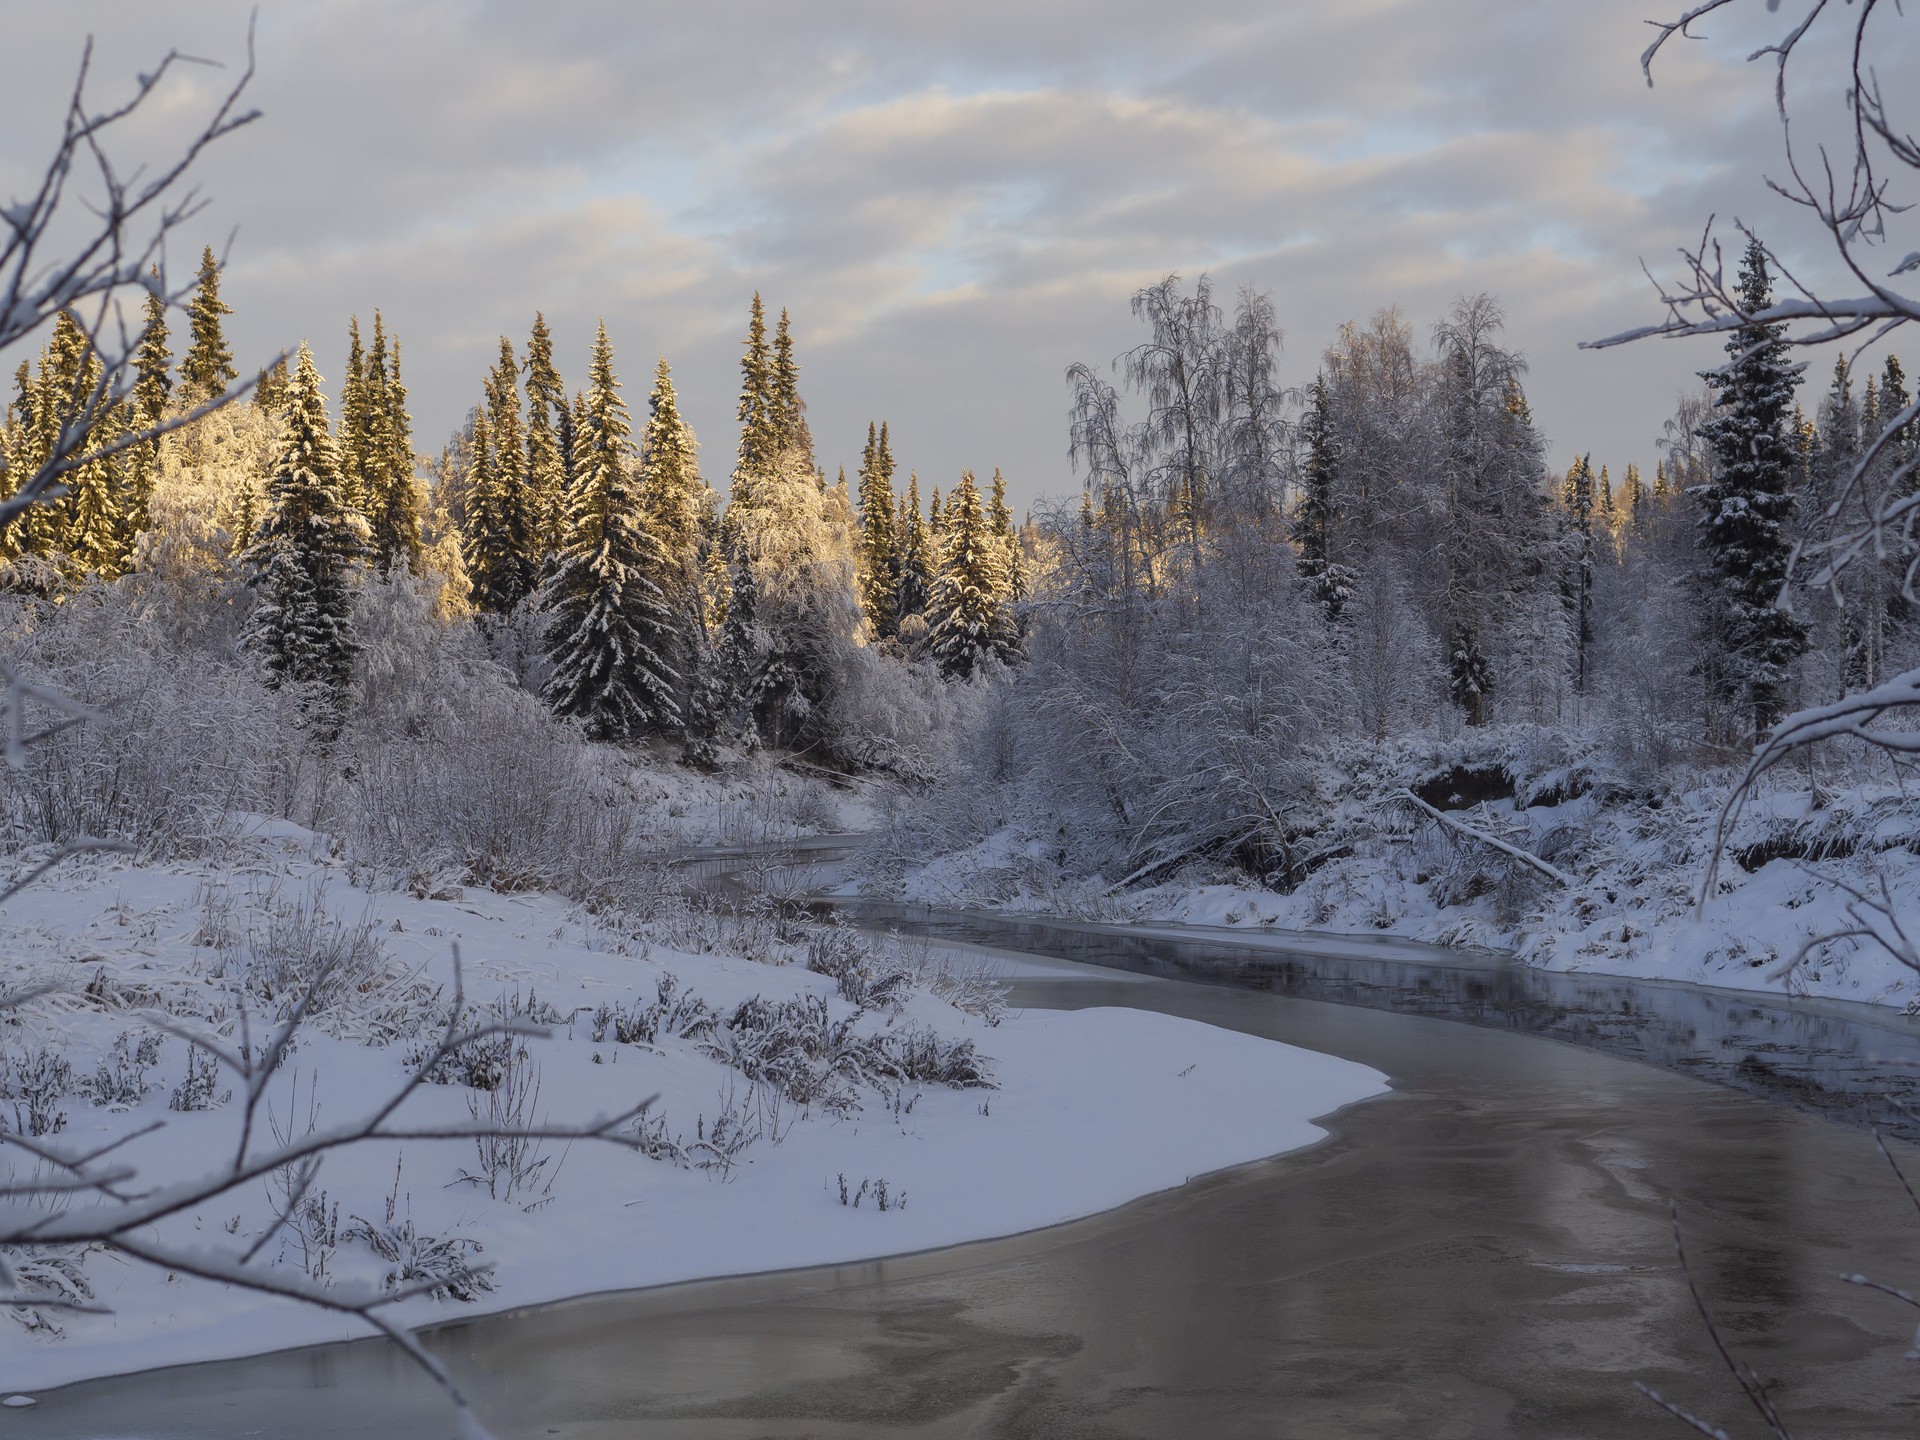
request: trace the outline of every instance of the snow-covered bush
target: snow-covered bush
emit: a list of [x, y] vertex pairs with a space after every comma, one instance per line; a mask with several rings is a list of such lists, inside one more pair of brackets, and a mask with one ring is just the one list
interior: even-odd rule
[[410, 973], [388, 954], [369, 915], [351, 923], [334, 917], [328, 910], [324, 880], [289, 893], [277, 886], [248, 895], [242, 904], [213, 889], [206, 894], [209, 917], [202, 930], [214, 936], [217, 954], [209, 972], [276, 1020], [288, 1019], [296, 1005], [303, 1006], [308, 1018], [333, 1033], [374, 1034], [388, 1038], [416, 1027], [431, 991], [410, 981]]
[[[84, 1261], [91, 1245], [35, 1246], [31, 1251], [0, 1245], [0, 1283], [13, 1293], [45, 1297], [57, 1301], [85, 1304], [94, 1300], [95, 1292], [85, 1272]], [[8, 1315], [30, 1332], [57, 1338], [64, 1333], [58, 1309], [22, 1305], [5, 1307]]]
[[[408, 1069], [421, 1075], [428, 1084], [457, 1085], [473, 1090], [492, 1092], [501, 1085], [513, 1062], [514, 1050], [521, 1044], [514, 1036], [505, 1034], [488, 1034], [472, 1037], [444, 1050], [437, 1038], [423, 1040], [410, 1047], [405, 1059]], [[478, 1018], [471, 1010], [465, 1019]]]
[[214, 1056], [195, 1045], [186, 1046], [186, 1072], [181, 1084], [171, 1091], [168, 1108], [177, 1112], [192, 1112], [212, 1109], [231, 1098], [231, 1090], [220, 1090], [218, 1084], [218, 1066]]
[[76, 1090], [71, 1063], [54, 1047], [42, 1045], [18, 1054], [0, 1052], [0, 1099], [12, 1101], [13, 1130], [33, 1138], [58, 1133], [65, 1128], [67, 1116], [57, 1103]]
[[137, 1035], [132, 1032], [122, 1032], [116, 1037], [107, 1053], [101, 1058], [93, 1075], [80, 1077], [78, 1088], [93, 1104], [104, 1107], [136, 1106], [155, 1086], [148, 1074], [160, 1059], [161, 1037], [150, 1033]]
[[[515, 1042], [505, 1046], [496, 1083], [467, 1096], [468, 1111], [477, 1127], [484, 1127], [484, 1133], [476, 1135], [477, 1169], [460, 1173], [461, 1182], [485, 1188], [493, 1199], [509, 1202], [534, 1189], [553, 1161], [540, 1141], [530, 1132], [538, 1126], [542, 1068], [525, 1045]], [[548, 1180], [528, 1209], [551, 1195], [552, 1176]], [[500, 1038], [513, 1041], [511, 1034]]]
[[402, 875], [451, 866], [473, 883], [503, 890], [546, 886], [577, 896], [616, 877], [648, 847], [636, 827], [634, 797], [626, 791], [622, 767], [551, 716], [537, 700], [481, 673], [462, 694], [458, 712], [441, 717], [431, 734], [368, 739], [347, 788], [341, 827], [354, 858]]
[[681, 1039], [703, 1039], [711, 1035], [719, 1017], [703, 998], [683, 990], [674, 974], [668, 972], [657, 981], [655, 1000], [630, 1006], [620, 1002], [598, 1006], [592, 1018], [592, 1037], [597, 1043], [612, 1038], [616, 1043], [652, 1045], [662, 1036]]
[[61, 728], [30, 749], [24, 767], [0, 776], [0, 835], [9, 846], [65, 842], [83, 836], [129, 842], [151, 857], [205, 856], [227, 842], [237, 813], [291, 814], [310, 795], [318, 769], [300, 729], [292, 696], [267, 689], [249, 667], [212, 651], [185, 649], [130, 612], [125, 593], [94, 587], [55, 606], [12, 598], [4, 604], [5, 643], [19, 665], [39, 680], [96, 707], [98, 715], [85, 724]]
[[383, 1220], [376, 1222], [357, 1216], [338, 1234], [341, 1240], [363, 1244], [388, 1266], [380, 1282], [387, 1292], [419, 1289], [442, 1301], [450, 1299], [471, 1303], [496, 1286], [486, 1267], [474, 1265], [469, 1257], [483, 1252], [479, 1242], [465, 1237], [437, 1237], [418, 1230], [410, 1213], [402, 1214], [398, 1166], [394, 1186], [386, 1198]]

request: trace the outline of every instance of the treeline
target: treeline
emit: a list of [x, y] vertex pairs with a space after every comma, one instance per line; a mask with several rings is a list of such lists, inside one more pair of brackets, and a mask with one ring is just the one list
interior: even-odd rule
[[[666, 360], [659, 361], [636, 434], [604, 324], [595, 338], [586, 384], [569, 395], [542, 315], [520, 356], [506, 337], [467, 424], [431, 463], [415, 457], [398, 339], [376, 311], [370, 346], [353, 320], [338, 417], [331, 415], [310, 350], [261, 375], [250, 404], [229, 406], [159, 440], [116, 446], [115, 439], [210, 402], [237, 377], [221, 328], [220, 270], [208, 250], [189, 311], [191, 340], [176, 367], [163, 306], [150, 301], [129, 393], [87, 413], [93, 451], [57, 504], [28, 510], [0, 538], [8, 589], [51, 597], [97, 583], [210, 604], [236, 617], [236, 637], [274, 683], [303, 688], [323, 731], [337, 725], [356, 672], [356, 599], [367, 580], [410, 577], [428, 585], [443, 624], [473, 623], [526, 686], [597, 739], [673, 738], [703, 764], [725, 743], [792, 746], [856, 764], [874, 755], [849, 707], [885, 708], [883, 665], [924, 665], [961, 680], [1021, 657], [1022, 550], [998, 470], [985, 496], [970, 471], [923, 511], [917, 474], [898, 493], [890, 427], [871, 425], [856, 484], [830, 484], [814, 453], [787, 314], [771, 330], [755, 295], [741, 367], [740, 432], [725, 503], [703, 477]], [[29, 475], [78, 417], [99, 376], [82, 327], [63, 315], [36, 367], [21, 365], [0, 445], [6, 471]]]
[[[962, 778], [909, 827], [905, 849], [961, 850], [1006, 824], [1024, 833], [1033, 865], [1053, 873], [1142, 878], [1201, 856], [1295, 884], [1340, 801], [1401, 739], [1444, 748], [1461, 729], [1507, 725], [1652, 784], [1669, 766], [1737, 758], [1790, 707], [1829, 700], [1915, 662], [1920, 626], [1902, 592], [1916, 551], [1909, 542], [1848, 569], [1838, 586], [1792, 562], [1797, 548], [1850, 523], [1831, 503], [1867, 435], [1908, 402], [1904, 372], [1891, 358], [1858, 400], [1845, 367], [1809, 418], [1775, 326], [1743, 326], [1702, 392], [1683, 397], [1650, 478], [1580, 458], [1565, 475], [1550, 474], [1525, 390], [1526, 361], [1504, 342], [1502, 310], [1488, 295], [1463, 298], [1422, 337], [1395, 309], [1343, 327], [1298, 391], [1280, 380], [1280, 331], [1270, 299], [1249, 289], [1223, 307], [1204, 278], [1190, 289], [1171, 277], [1134, 297], [1144, 339], [1108, 365], [1071, 367], [1070, 445], [1083, 479], [1081, 494], [1040, 516], [1029, 577], [1028, 664]], [[1772, 303], [1764, 252], [1752, 248], [1743, 275], [1745, 314]], [[1912, 437], [1899, 435], [1873, 461], [1891, 475], [1911, 453]]]

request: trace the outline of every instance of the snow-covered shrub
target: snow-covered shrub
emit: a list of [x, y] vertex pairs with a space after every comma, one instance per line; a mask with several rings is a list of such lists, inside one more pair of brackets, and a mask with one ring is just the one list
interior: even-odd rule
[[[17, 1293], [40, 1295], [80, 1304], [93, 1300], [95, 1292], [84, 1271], [84, 1259], [91, 1245], [39, 1245], [28, 1251], [9, 1246], [0, 1247], [0, 1284]], [[57, 1320], [61, 1311], [31, 1306], [10, 1306], [6, 1312], [26, 1330], [57, 1338], [65, 1332]]]
[[13, 1130], [33, 1138], [57, 1133], [65, 1128], [67, 1114], [57, 1105], [61, 1099], [76, 1090], [70, 1062], [50, 1046], [43, 1045], [25, 1053], [0, 1055], [0, 1097], [12, 1101]]
[[577, 731], [556, 721], [534, 697], [514, 690], [501, 678], [481, 671], [460, 694], [458, 711], [438, 719], [431, 734], [368, 739], [349, 785], [340, 824], [355, 859], [403, 875], [444, 867], [461, 872], [468, 882], [502, 890], [547, 887], [578, 898], [614, 881], [649, 848], [621, 767], [610, 753], [588, 745]]
[[555, 1026], [567, 1024], [570, 1016], [539, 996], [537, 988], [531, 986], [523, 993], [517, 984], [484, 1007], [495, 1018], [502, 1021], [521, 1021], [540, 1026]]
[[133, 614], [125, 593], [95, 585], [57, 606], [15, 598], [0, 613], [11, 660], [32, 677], [97, 707], [98, 718], [59, 730], [31, 748], [25, 768], [0, 775], [0, 836], [9, 847], [93, 837], [131, 842], [149, 857], [201, 856], [224, 845], [239, 811], [286, 816], [309, 799], [316, 780], [315, 762], [298, 725], [294, 696], [265, 688], [251, 669], [221, 653], [187, 649]]
[[883, 773], [912, 782], [934, 781], [949, 772], [956, 746], [1007, 679], [1003, 672], [985, 673], [970, 683], [946, 682], [934, 665], [889, 659], [871, 647], [847, 647], [835, 653], [834, 682], [822, 706], [822, 728], [831, 758], [854, 770]]
[[834, 978], [841, 998], [861, 1009], [898, 1010], [912, 990], [916, 978], [913, 969], [892, 955], [881, 952], [865, 937], [847, 928], [821, 927], [809, 940], [806, 965], [809, 970]]
[[858, 1108], [857, 1084], [869, 1078], [868, 1041], [854, 1031], [855, 1016], [833, 1021], [824, 998], [806, 994], [775, 1002], [756, 995], [740, 1003], [704, 1048], [708, 1054], [753, 1080], [772, 1086], [798, 1105], [816, 1107], [832, 1115], [844, 1115]]
[[287, 1019], [297, 1007], [326, 1032], [380, 1042], [413, 1032], [423, 1020], [434, 992], [388, 953], [370, 914], [351, 922], [334, 917], [327, 906], [325, 878], [289, 893], [276, 883], [238, 898], [217, 885], [204, 890], [201, 934], [218, 952], [209, 972], [276, 1019]]
[[218, 1066], [214, 1057], [195, 1045], [188, 1045], [186, 1073], [180, 1085], [172, 1089], [168, 1107], [175, 1112], [191, 1112], [211, 1109], [231, 1098], [231, 1091], [218, 1091]]
[[[431, 1059], [432, 1063], [422, 1076], [428, 1083], [461, 1086], [474, 1090], [493, 1091], [501, 1085], [513, 1062], [513, 1052], [520, 1043], [513, 1035], [484, 1035], [464, 1039], [445, 1054], [440, 1054], [440, 1038], [436, 1035], [422, 1040], [410, 1048], [404, 1061], [410, 1070], [417, 1070]], [[481, 1017], [470, 1009], [461, 1021], [463, 1030], [477, 1024]]]
[[159, 1061], [161, 1042], [159, 1035], [123, 1032], [116, 1037], [107, 1053], [101, 1058], [93, 1075], [80, 1077], [78, 1088], [93, 1104], [104, 1107], [137, 1105], [155, 1086], [148, 1074]]
[[382, 1279], [383, 1288], [391, 1292], [404, 1287], [424, 1287], [435, 1300], [452, 1299], [470, 1303], [496, 1287], [489, 1270], [473, 1265], [468, 1256], [483, 1252], [479, 1242], [463, 1237], [442, 1238], [420, 1232], [409, 1214], [400, 1215], [399, 1171], [396, 1167], [395, 1185], [385, 1200], [384, 1219], [377, 1223], [358, 1216], [339, 1234], [342, 1240], [363, 1244], [389, 1266]]
[[752, 1111], [740, 1104], [730, 1086], [721, 1096], [718, 1114], [709, 1125], [703, 1114], [697, 1118], [695, 1140], [682, 1143], [681, 1151], [687, 1165], [714, 1173], [722, 1180], [730, 1177], [733, 1167], [748, 1148], [763, 1137], [763, 1128]]
[[665, 1115], [649, 1111], [636, 1118], [627, 1132], [640, 1153], [648, 1158], [679, 1166], [686, 1165], [685, 1154], [679, 1142], [669, 1134]]
[[683, 1039], [703, 1039], [711, 1035], [720, 1017], [705, 1000], [689, 991], [682, 991], [677, 977], [668, 972], [657, 981], [655, 999], [645, 1004], [602, 1004], [592, 1016], [592, 1038], [599, 1043], [611, 1037], [616, 1043], [652, 1045], [663, 1035]]
[[[536, 1124], [541, 1086], [540, 1067], [527, 1048], [514, 1042], [503, 1051], [503, 1064], [495, 1084], [468, 1096], [468, 1111], [475, 1122], [497, 1132], [476, 1135], [477, 1170], [460, 1172], [460, 1182], [485, 1187], [492, 1198], [506, 1202], [533, 1188], [552, 1161], [541, 1142], [524, 1132]], [[531, 1206], [543, 1203], [551, 1193], [551, 1175]]]
[[272, 1202], [281, 1241], [279, 1256], [282, 1263], [291, 1255], [308, 1278], [327, 1286], [332, 1284], [332, 1266], [341, 1240], [340, 1205], [325, 1189], [301, 1191], [293, 1167], [284, 1167], [273, 1176], [271, 1187], [279, 1192]]
[[947, 1041], [920, 1024], [870, 1035], [856, 1028], [866, 1012], [858, 1010], [836, 1021], [824, 997], [805, 994], [777, 1002], [755, 995], [738, 1005], [703, 1048], [705, 1052], [798, 1105], [841, 1117], [859, 1109], [859, 1087], [866, 1086], [888, 1095], [903, 1083], [922, 1082], [969, 1088], [993, 1085], [987, 1060], [977, 1054], [971, 1040]]
[[995, 965], [984, 962], [956, 966], [949, 957], [932, 958], [929, 947], [924, 947], [913, 961], [918, 982], [931, 993], [963, 1013], [975, 1016], [991, 1027], [997, 1027], [1006, 1016], [1008, 986]]
[[[939, 1084], [953, 1088], [996, 1088], [989, 1062], [977, 1053], [972, 1039], [947, 1040], [926, 1026], [916, 1024], [876, 1037], [872, 1045], [870, 1067], [873, 1073], [885, 1073], [898, 1081]], [[882, 1072], [882, 1062], [890, 1068]]]

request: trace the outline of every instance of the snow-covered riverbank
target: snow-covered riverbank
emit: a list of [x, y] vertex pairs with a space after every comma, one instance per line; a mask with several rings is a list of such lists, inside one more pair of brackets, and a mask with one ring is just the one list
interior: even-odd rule
[[[216, 1025], [233, 1020], [243, 973], [305, 943], [355, 943], [365, 952], [367, 991], [311, 1026], [271, 1099], [271, 1124], [284, 1134], [343, 1122], [394, 1088], [447, 993], [454, 945], [463, 953], [469, 1001], [547, 1020], [552, 1038], [527, 1041], [518, 1063], [538, 1083], [524, 1114], [563, 1122], [618, 1111], [652, 1095], [653, 1158], [596, 1142], [545, 1146], [544, 1163], [510, 1186], [469, 1139], [361, 1146], [328, 1159], [308, 1205], [266, 1243], [253, 1263], [304, 1276], [383, 1283], [395, 1239], [415, 1259], [440, 1241], [491, 1272], [472, 1300], [412, 1298], [395, 1313], [410, 1324], [455, 1318], [597, 1291], [880, 1256], [1002, 1235], [1085, 1216], [1209, 1171], [1307, 1145], [1323, 1134], [1312, 1119], [1383, 1090], [1378, 1073], [1349, 1062], [1161, 1015], [1118, 1009], [998, 1014], [955, 964], [924, 951], [875, 949], [861, 962], [882, 979], [891, 966], [911, 971], [892, 996], [851, 1003], [863, 983], [807, 969], [805, 946], [782, 941], [766, 923], [684, 915], [664, 928], [621, 927], [550, 896], [445, 889], [430, 897], [357, 888], [301, 836], [263, 840], [256, 862], [238, 869], [101, 865], [57, 874], [13, 900], [0, 927], [8, 982], [53, 981], [6, 1031], [8, 1107], [21, 1106], [26, 1067], [63, 1059], [72, 1075], [41, 1108], [66, 1120], [48, 1141], [88, 1148], [162, 1119], [166, 1127], [123, 1150], [146, 1182], [176, 1177], [230, 1158], [239, 1124], [222, 1075], [193, 1110], [186, 1043], [169, 1037], [142, 1076], [137, 1011], [156, 1008]], [[349, 1337], [366, 1327], [292, 1303], [159, 1271], [98, 1250], [71, 1257], [86, 1289], [113, 1314], [54, 1317], [58, 1330], [0, 1322], [0, 1390], [29, 1392], [93, 1376]], [[789, 1022], [839, 1036], [840, 1051], [916, 1073], [991, 1080], [979, 1086], [885, 1076], [828, 1057], [793, 1084], [749, 1078], [753, 996]], [[269, 1180], [159, 1228], [169, 1244], [240, 1253], [271, 1228], [287, 1197]], [[453, 1083], [424, 1086], [407, 1105], [416, 1122], [464, 1122], [503, 1093]], [[119, 1041], [122, 1094], [104, 1100]]]
[[[1490, 733], [1442, 746], [1393, 746], [1332, 781], [1317, 810], [1302, 811], [1287, 863], [1263, 886], [1232, 865], [1200, 858], [1134, 885], [1063, 868], [1064, 843], [1038, 817], [1019, 813], [963, 846], [934, 824], [897, 823], [859, 863], [869, 893], [924, 903], [1109, 921], [1169, 921], [1234, 929], [1403, 938], [1446, 946], [1497, 949], [1535, 966], [1904, 1006], [1920, 995], [1920, 975], [1861, 933], [1876, 901], [1898, 916], [1920, 912], [1920, 837], [1899, 783], [1855, 777], [1811, 793], [1792, 776], [1761, 785], [1719, 844], [1715, 837], [1732, 772], [1677, 770], [1670, 781], [1631, 783], [1594, 755], [1574, 756], [1533, 736]], [[1714, 888], [1703, 906], [1698, 899], [1711, 868]], [[1122, 876], [1134, 868], [1130, 857], [1110, 866]]]

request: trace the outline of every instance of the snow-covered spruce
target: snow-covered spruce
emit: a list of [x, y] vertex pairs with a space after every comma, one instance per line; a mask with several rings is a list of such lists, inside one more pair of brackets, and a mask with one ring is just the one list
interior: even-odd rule
[[576, 471], [564, 542], [538, 601], [544, 616], [544, 642], [552, 670], [543, 695], [559, 714], [584, 721], [590, 733], [600, 738], [628, 738], [681, 727], [680, 677], [669, 658], [681, 650], [675, 624], [687, 614], [668, 602], [677, 585], [643, 499], [631, 449], [631, 424], [614, 375], [612, 349], [603, 323], [595, 339], [584, 428], [575, 438]]

